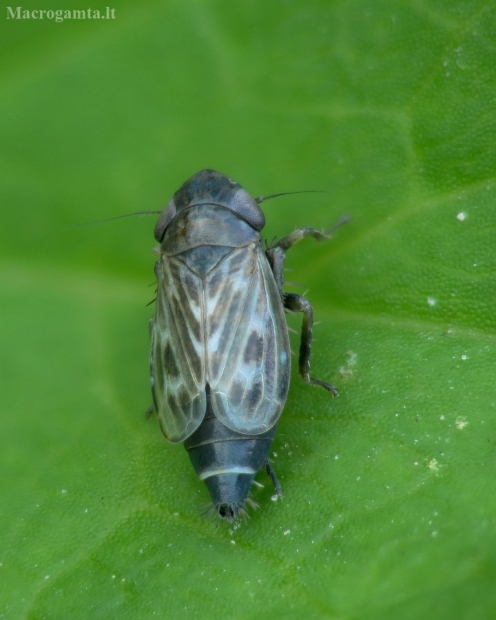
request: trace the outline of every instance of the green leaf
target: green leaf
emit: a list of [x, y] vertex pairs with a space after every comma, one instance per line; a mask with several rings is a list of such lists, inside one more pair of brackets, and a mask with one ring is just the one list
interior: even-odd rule
[[[495, 112], [495, 15], [490, 4], [477, 0], [401, 3], [384, 0], [240, 2], [190, 0], [185, 2], [118, 3], [114, 20], [3, 19], [2, 28], [0, 144], [2, 218], [0, 227], [2, 380], [0, 515], [0, 616], [7, 618], [220, 618], [461, 619], [480, 620], [496, 615], [496, 515], [495, 472], [496, 405]], [[155, 420], [143, 416], [148, 406], [148, 302], [153, 298], [153, 216], [80, 227], [84, 223], [136, 211], [160, 209], [184, 180], [206, 166], [227, 173], [254, 195], [306, 189], [326, 189], [330, 193], [292, 196], [264, 204], [267, 240], [301, 226], [329, 227], [346, 213], [353, 219], [327, 242], [304, 241], [287, 254], [288, 280], [307, 287], [316, 318], [311, 372], [341, 388], [337, 399], [300, 381], [294, 368], [290, 394], [271, 453], [285, 493], [284, 501], [272, 501], [273, 489], [262, 471], [251, 496], [260, 506], [249, 519], [228, 527], [200, 515], [210, 499], [181, 446], [167, 445]], [[64, 4], [65, 11], [82, 8], [75, 0]]]

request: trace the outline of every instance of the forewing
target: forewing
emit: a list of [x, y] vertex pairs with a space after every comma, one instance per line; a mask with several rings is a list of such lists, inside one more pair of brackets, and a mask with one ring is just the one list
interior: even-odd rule
[[164, 257], [157, 263], [155, 271], [158, 283], [156, 313], [152, 328], [151, 357], [150, 361], [152, 389], [155, 403], [162, 429], [168, 440], [175, 443], [183, 441], [197, 429], [203, 419], [206, 409], [204, 336], [201, 280], [175, 257]]
[[268, 262], [259, 244], [253, 245], [235, 250], [214, 269], [205, 282], [207, 353], [207, 370], [210, 384], [212, 407], [218, 419], [231, 429], [250, 435], [257, 435], [270, 429], [277, 421], [285, 402], [289, 385], [290, 363], [290, 353], [287, 329], [282, 303]]

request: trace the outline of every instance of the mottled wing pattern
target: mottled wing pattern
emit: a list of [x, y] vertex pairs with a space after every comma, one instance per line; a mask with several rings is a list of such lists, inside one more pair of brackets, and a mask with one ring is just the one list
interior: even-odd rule
[[203, 418], [206, 410], [204, 338], [204, 329], [202, 301], [202, 283], [200, 278], [189, 270], [185, 265], [172, 256], [162, 258], [155, 266], [158, 286], [155, 320], [152, 325], [152, 340], [150, 366], [153, 396], [162, 429], [168, 440], [175, 443], [183, 441], [196, 430]]
[[260, 244], [252, 245], [234, 250], [210, 272], [205, 282], [207, 374], [210, 385], [212, 407], [219, 420], [233, 430], [251, 435], [256, 435], [268, 430], [276, 423], [285, 402], [289, 385], [290, 363], [290, 352], [286, 322], [280, 296], [271, 270]]

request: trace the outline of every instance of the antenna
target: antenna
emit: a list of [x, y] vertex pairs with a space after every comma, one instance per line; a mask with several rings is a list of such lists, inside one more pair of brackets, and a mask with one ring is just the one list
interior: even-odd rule
[[142, 215], [161, 214], [163, 211], [158, 211], [152, 210], [154, 211], [143, 211], [126, 214], [107, 218], [100, 220], [82, 223], [79, 226], [81, 227], [94, 225], [104, 223], [115, 220], [135, 216]]
[[306, 193], [330, 193], [323, 190], [299, 190], [301, 191], [286, 192], [278, 193], [266, 196], [261, 196], [254, 199], [259, 204], [267, 200], [283, 196], [290, 195]]

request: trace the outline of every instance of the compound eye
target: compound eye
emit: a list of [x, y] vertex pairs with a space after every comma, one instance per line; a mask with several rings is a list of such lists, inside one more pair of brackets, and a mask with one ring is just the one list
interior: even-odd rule
[[246, 221], [254, 228], [259, 231], [265, 226], [265, 217], [257, 202], [245, 190], [241, 188], [234, 195], [229, 208], [236, 213]]
[[174, 218], [177, 212], [175, 203], [172, 198], [162, 212], [157, 222], [155, 227], [154, 232], [155, 239], [159, 242], [161, 242], [163, 238], [167, 228], [171, 222]]

